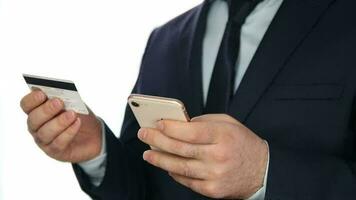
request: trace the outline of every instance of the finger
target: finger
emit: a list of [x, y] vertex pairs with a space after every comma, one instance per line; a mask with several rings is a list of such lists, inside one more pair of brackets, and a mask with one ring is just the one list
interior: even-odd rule
[[215, 144], [217, 140], [217, 136], [218, 131], [215, 123], [197, 122], [185, 122], [169, 120], [162, 120], [157, 123], [157, 129], [166, 135], [175, 139], [190, 143], [199, 144]]
[[207, 176], [204, 164], [201, 162], [197, 160], [184, 158], [180, 157], [174, 155], [159, 151], [151, 150], [147, 150], [149, 151], [145, 151], [142, 158], [151, 164], [164, 170], [170, 172], [184, 176], [194, 178], [200, 179], [204, 179]]
[[177, 182], [189, 188], [198, 193], [203, 194], [204, 194], [205, 191], [203, 191], [204, 186], [206, 183], [206, 181], [199, 179], [195, 179], [184, 176], [177, 174], [173, 173], [169, 173], [170, 176]]
[[57, 137], [48, 145], [44, 147], [45, 151], [46, 152], [50, 154], [55, 155], [62, 152], [66, 150], [69, 145], [70, 145], [77, 134], [78, 133], [81, 126], [81, 122], [80, 118], [77, 118], [74, 123], [63, 132]]
[[138, 138], [142, 141], [151, 146], [153, 146], [158, 148], [163, 151], [183, 157], [190, 158], [202, 158], [206, 155], [204, 149], [204, 145], [186, 143], [166, 136], [156, 129], [149, 129], [141, 128], [138, 133]]
[[27, 114], [31, 112], [34, 109], [39, 106], [43, 103], [44, 103], [47, 98], [45, 94], [42, 91], [38, 90], [34, 90], [22, 98], [20, 102], [20, 105], [23, 111]]
[[238, 125], [242, 124], [234, 118], [228, 115], [224, 114], [205, 114], [207, 115], [203, 115], [195, 117], [191, 119], [191, 122], [205, 122], [209, 121], [224, 122], [232, 123]]
[[75, 112], [73, 111], [68, 111], [61, 114], [57, 117], [44, 124], [37, 132], [33, 134], [36, 139], [36, 142], [46, 145], [50, 143], [60, 134], [66, 129], [75, 121], [77, 117]]
[[29, 113], [28, 118], [28, 127], [31, 133], [33, 133], [37, 131], [43, 124], [50, 120], [58, 114], [64, 107], [64, 105], [62, 101], [56, 98], [49, 100]]

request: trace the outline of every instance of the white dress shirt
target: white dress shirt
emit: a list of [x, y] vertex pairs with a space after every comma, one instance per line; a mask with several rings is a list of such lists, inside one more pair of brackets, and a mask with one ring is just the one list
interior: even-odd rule
[[[262, 39], [280, 6], [283, 0], [265, 0], [260, 3], [257, 6], [247, 18], [241, 29], [240, 49], [236, 65], [235, 90], [237, 90], [246, 71]], [[202, 66], [203, 88], [204, 103], [206, 103], [208, 93], [208, 89], [213, 70], [220, 45], [228, 18], [228, 6], [225, 0], [214, 0], [208, 13], [206, 30], [203, 41]], [[105, 131], [102, 119], [101, 119], [103, 130], [103, 136], [102, 150], [100, 155], [93, 159], [79, 164], [89, 177], [93, 185], [99, 186], [103, 179], [105, 174], [106, 162], [106, 152]], [[259, 189], [256, 193], [251, 196], [248, 200], [263, 200], [265, 196], [268, 173], [269, 159], [268, 160], [263, 187]]]

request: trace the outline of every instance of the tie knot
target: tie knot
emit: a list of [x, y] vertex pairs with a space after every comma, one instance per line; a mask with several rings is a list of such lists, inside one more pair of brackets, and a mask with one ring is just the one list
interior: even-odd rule
[[229, 20], [242, 25], [247, 17], [262, 0], [226, 0], [228, 4], [229, 8]]

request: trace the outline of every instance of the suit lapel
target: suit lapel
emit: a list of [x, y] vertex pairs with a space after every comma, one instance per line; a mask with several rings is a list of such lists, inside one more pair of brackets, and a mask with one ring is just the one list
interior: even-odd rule
[[184, 30], [181, 35], [181, 44], [180, 48], [182, 51], [183, 58], [186, 62], [185, 63], [185, 69], [184, 67], [187, 82], [182, 85], [185, 92], [185, 98], [186, 106], [190, 116], [193, 117], [201, 115], [203, 108], [202, 80], [202, 71], [201, 67], [202, 59], [202, 45], [205, 29], [205, 20], [206, 16], [210, 1], [206, 0], [200, 5], [195, 8], [196, 9], [189, 18], [186, 25], [183, 30]]
[[249, 114], [272, 82], [275, 77], [285, 64], [293, 53], [311, 31], [314, 26], [333, 0], [284, 0], [284, 1], [271, 24], [251, 62], [249, 67], [245, 74], [243, 79], [234, 97], [228, 113], [240, 121], [245, 122]]

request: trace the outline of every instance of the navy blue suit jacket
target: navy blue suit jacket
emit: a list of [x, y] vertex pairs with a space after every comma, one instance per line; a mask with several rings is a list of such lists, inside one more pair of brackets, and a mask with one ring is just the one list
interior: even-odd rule
[[[351, 199], [356, 197], [356, 104], [355, 96], [356, 82], [356, 0], [284, 0], [261, 43], [247, 71], [229, 109], [228, 114], [239, 120], [261, 137], [267, 140], [270, 146], [270, 162], [266, 195], [266, 199]], [[153, 31], [148, 42], [142, 62], [138, 79], [132, 92], [137, 93], [177, 98], [185, 103], [190, 116], [194, 117], [202, 114], [201, 55], [202, 26], [198, 23], [203, 5], [201, 4]], [[106, 174], [100, 187], [92, 187], [86, 175], [78, 166], [74, 165], [75, 172], [83, 190], [95, 199], [140, 200], [175, 200], [208, 199], [175, 182], [167, 173], [146, 163], [142, 158], [142, 152], [149, 148], [137, 139], [136, 135], [139, 127], [130, 109], [126, 109], [125, 117], [122, 128], [121, 138], [117, 139], [107, 126], [107, 147], [108, 157]]]

